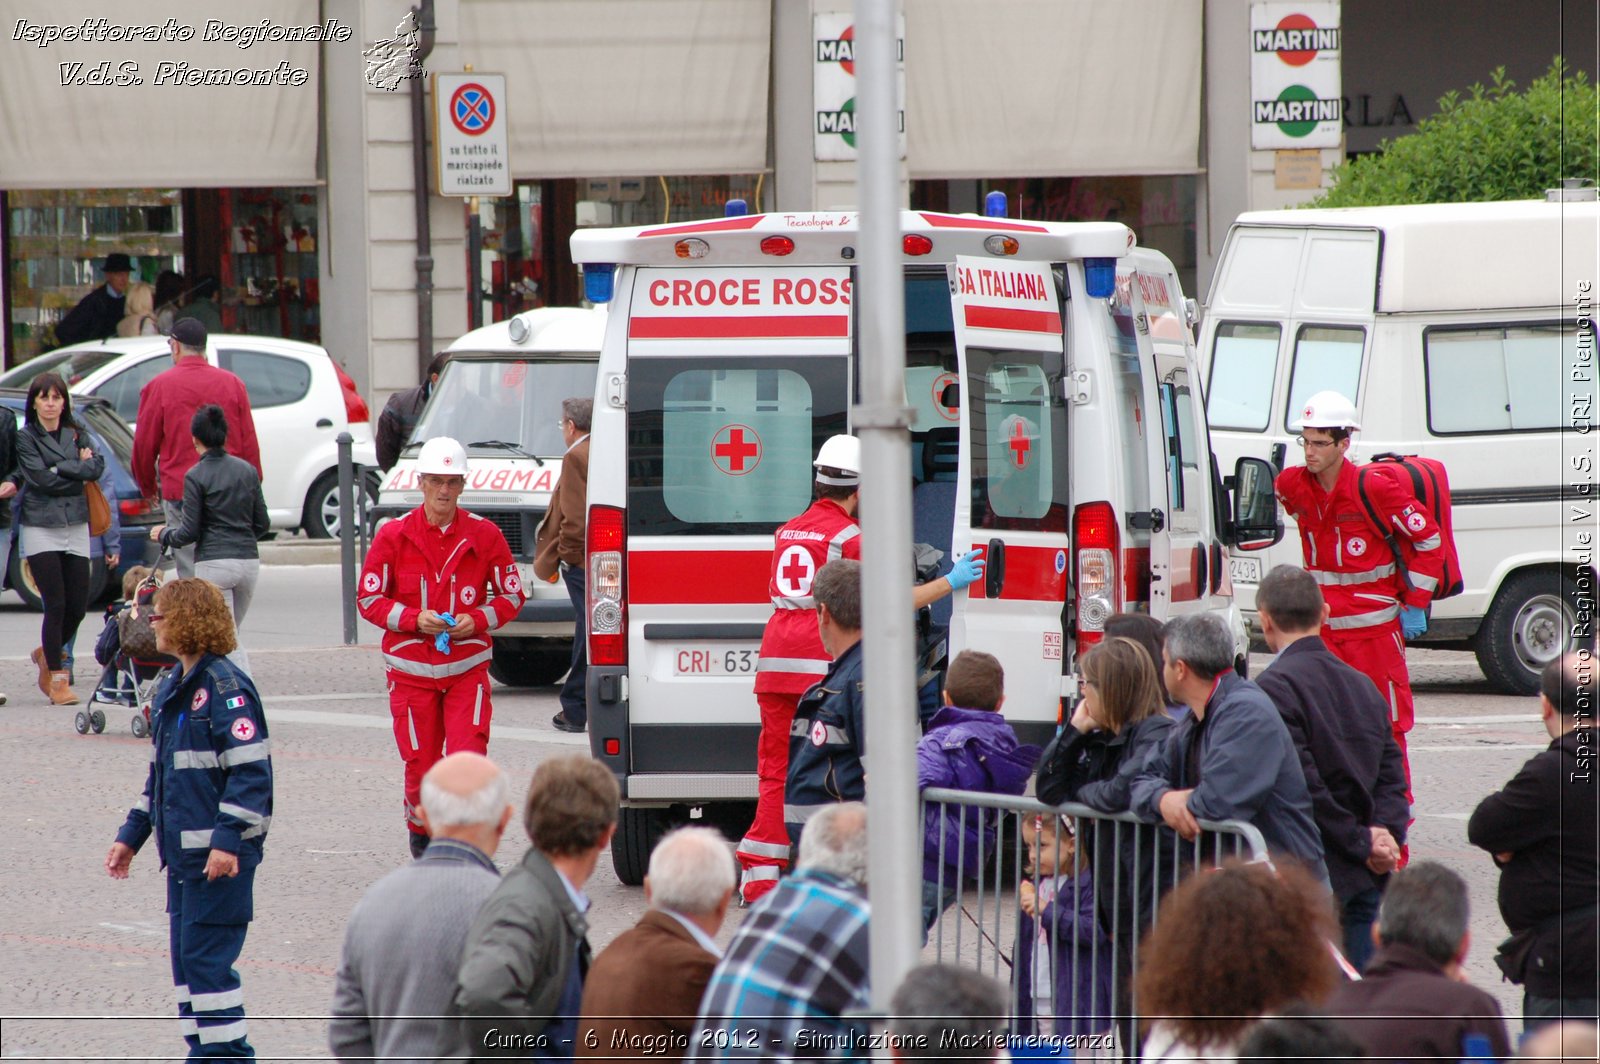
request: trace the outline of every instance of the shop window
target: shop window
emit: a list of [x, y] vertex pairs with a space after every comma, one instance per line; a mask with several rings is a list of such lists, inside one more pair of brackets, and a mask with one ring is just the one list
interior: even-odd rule
[[220, 261], [222, 321], [227, 332], [295, 339], [314, 343], [320, 341], [320, 290], [317, 253], [316, 192], [313, 188], [222, 189], [217, 198], [218, 222], [228, 238]]

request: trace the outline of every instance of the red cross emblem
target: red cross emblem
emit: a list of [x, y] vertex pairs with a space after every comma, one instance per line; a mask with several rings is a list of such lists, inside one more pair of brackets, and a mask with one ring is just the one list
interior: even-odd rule
[[955, 373], [947, 372], [938, 375], [934, 380], [932, 386], [932, 397], [935, 411], [946, 421], [955, 422], [959, 421], [959, 406], [944, 406], [943, 396], [946, 389], [949, 385], [958, 383], [959, 379]]
[[785, 595], [793, 597], [803, 597], [810, 594], [812, 582], [815, 574], [815, 563], [809, 551], [798, 545], [790, 545], [780, 557], [777, 569], [777, 583], [779, 588]]
[[714, 437], [712, 451], [713, 460], [719, 469], [731, 475], [742, 476], [754, 470], [761, 460], [762, 449], [760, 437], [748, 426], [733, 424], [720, 429]]
[[1032, 441], [1027, 437], [1025, 420], [1020, 417], [1015, 417], [1008, 437], [1007, 446], [1011, 453], [1010, 457], [1012, 462], [1020, 469], [1026, 467], [1028, 453], [1032, 445]]

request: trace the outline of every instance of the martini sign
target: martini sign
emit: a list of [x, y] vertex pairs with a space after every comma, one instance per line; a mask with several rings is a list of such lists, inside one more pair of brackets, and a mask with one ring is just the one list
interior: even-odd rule
[[1256, 149], [1299, 149], [1338, 148], [1342, 135], [1340, 4], [1260, 2], [1252, 4], [1250, 40], [1252, 60], [1252, 147]]
[[[856, 82], [854, 28], [850, 14], [829, 13], [814, 15], [814, 53], [813, 76], [814, 100], [814, 159], [821, 161], [852, 161], [856, 159]], [[897, 110], [900, 159], [905, 157], [904, 76], [904, 15], [899, 15], [896, 23], [897, 70], [896, 74], [897, 96], [903, 105]]]

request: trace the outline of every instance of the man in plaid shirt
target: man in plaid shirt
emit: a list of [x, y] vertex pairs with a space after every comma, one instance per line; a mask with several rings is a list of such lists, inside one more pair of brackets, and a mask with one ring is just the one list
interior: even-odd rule
[[704, 996], [685, 1060], [692, 1062], [740, 1058], [779, 1061], [810, 1060], [860, 1055], [839, 1050], [864, 1046], [868, 1028], [842, 1018], [848, 1011], [864, 1009], [869, 1000], [866, 806], [860, 802], [831, 805], [812, 815], [800, 840], [798, 869], [756, 903], [716, 967]]

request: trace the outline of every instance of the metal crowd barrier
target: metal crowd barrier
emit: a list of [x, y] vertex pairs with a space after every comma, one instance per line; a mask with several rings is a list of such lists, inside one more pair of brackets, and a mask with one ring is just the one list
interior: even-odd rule
[[[1141, 1019], [1135, 992], [1138, 939], [1159, 920], [1160, 897], [1184, 876], [1234, 857], [1257, 863], [1268, 861], [1267, 847], [1258, 829], [1244, 821], [1200, 821], [1201, 835], [1189, 843], [1164, 826], [1147, 824], [1131, 813], [1105, 814], [1071, 802], [1054, 808], [1029, 798], [930, 788], [922, 793], [923, 825], [931, 809], [939, 836], [937, 889], [955, 898], [930, 927], [923, 961], [957, 964], [984, 972], [1010, 987], [1012, 1029], [1066, 1038], [1078, 1056], [1127, 1056]], [[1052, 893], [1051, 870], [1029, 867], [1027, 842], [1051, 818], [1070, 831], [1080, 850], [1067, 870], [1076, 873], [1055, 892], [1051, 924], [1042, 930], [1035, 921], [1029, 950], [1024, 950], [1020, 934], [1026, 923], [1019, 898], [1026, 883], [1038, 899]], [[947, 828], [956, 827], [956, 853], [947, 852]], [[1028, 1001], [1018, 997], [1024, 979], [1034, 985]], [[1056, 945], [1040, 955], [1041, 931]], [[994, 822], [994, 844], [989, 846], [984, 821]], [[1032, 952], [1026, 972], [1017, 970], [1024, 952]], [[1107, 885], [1109, 897], [1085, 895]], [[1065, 1020], [1060, 1026], [1041, 1022], [1040, 1018]], [[970, 833], [978, 852], [968, 853]]]

